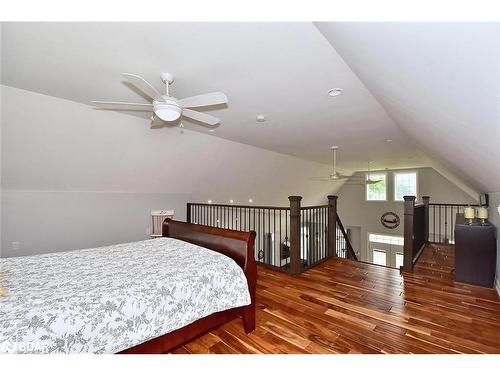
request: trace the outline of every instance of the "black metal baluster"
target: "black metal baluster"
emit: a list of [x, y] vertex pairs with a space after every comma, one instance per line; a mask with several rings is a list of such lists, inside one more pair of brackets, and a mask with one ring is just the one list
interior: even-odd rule
[[271, 221], [272, 214], [272, 210], [270, 209], [268, 209], [268, 238], [269, 244], [268, 242], [269, 248], [269, 253], [270, 251], [269, 257], [269, 261], [272, 266], [274, 263], [273, 257], [272, 240]]
[[260, 227], [261, 234], [260, 238], [261, 242], [261, 247], [262, 261], [265, 262], [265, 256], [264, 237], [264, 232], [265, 221], [264, 210], [259, 210], [261, 211], [260, 213], [261, 219], [260, 217], [261, 225], [261, 229]]
[[441, 205], [439, 205], [439, 242], [442, 243], [443, 241], [442, 242], [441, 229]]
[[289, 249], [288, 254], [286, 261], [287, 266], [290, 262], [290, 249], [289, 236], [290, 236], [288, 222], [289, 224], [290, 216], [290, 209], [287, 209], [286, 214], [286, 240], [288, 245], [287, 245]]
[[276, 265], [276, 247], [277, 243], [276, 238], [276, 211], [277, 210], [273, 209], [273, 257], [272, 264], [275, 265]]
[[436, 238], [435, 240], [436, 234], [436, 210], [434, 205], [432, 206], [433, 214], [433, 242], [436, 242]]
[[309, 245], [308, 250], [308, 254], [307, 265], [310, 266], [314, 257], [315, 248], [314, 247], [314, 235], [315, 231], [314, 226], [314, 209], [308, 209], [309, 222], [308, 227], [309, 227], [308, 231], [309, 235], [308, 240]]
[[279, 255], [278, 266], [281, 266], [282, 254], [282, 211], [283, 210], [279, 209], [279, 245], [278, 243]]
[[260, 247], [261, 239], [260, 241], [261, 231], [261, 220], [260, 209], [258, 209], [257, 211], [258, 227], [257, 225], [258, 231], [257, 229], [258, 237], [256, 238], [256, 242], [258, 249], [258, 258], [260, 262], [261, 247], [260, 249]]
[[448, 243], [450, 239], [450, 236], [449, 231], [450, 227], [449, 222], [450, 224], [449, 217], [449, 210], [450, 206], [446, 205], [444, 206], [445, 218], [445, 238]]
[[320, 229], [320, 241], [321, 245], [320, 250], [320, 256], [322, 260], [323, 258], [323, 252], [325, 247], [324, 240], [324, 223], [323, 218], [324, 212], [324, 208], [321, 208], [320, 211], [320, 222], [321, 220]]
[[323, 256], [326, 258], [328, 255], [328, 231], [328, 221], [327, 217], [328, 213], [328, 209], [326, 208], [324, 208], [323, 218], [324, 226], [324, 252]]
[[315, 256], [316, 249], [315, 236], [315, 224], [314, 209], [309, 209], [310, 222], [309, 227], [310, 225], [309, 235], [310, 251], [310, 255], [308, 260], [308, 264], [310, 267]]
[[453, 204], [451, 207], [450, 205], [451, 214], [451, 218], [450, 223], [451, 221], [450, 230], [450, 243], [454, 243], [454, 216], [453, 214], [454, 208]]
[[263, 218], [263, 246], [265, 253], [266, 251], [267, 264], [269, 264], [269, 256], [268, 252], [269, 250], [267, 246], [267, 241], [266, 222], [266, 218], [269, 219], [268, 209], [263, 210], [264, 213]]
[[317, 243], [318, 245], [317, 238], [317, 209], [312, 209], [313, 230], [313, 237], [314, 247], [312, 259], [311, 263], [316, 262], [317, 260], [317, 256], [318, 248]]

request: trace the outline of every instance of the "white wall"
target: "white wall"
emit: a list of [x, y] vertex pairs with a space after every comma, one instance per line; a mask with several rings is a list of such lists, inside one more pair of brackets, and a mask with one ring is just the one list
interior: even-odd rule
[[[356, 185], [346, 184], [339, 190], [338, 207], [339, 215], [344, 225], [348, 227], [361, 227], [361, 250], [361, 260], [368, 261], [367, 240], [368, 233], [377, 233], [398, 236], [403, 236], [403, 202], [393, 200], [394, 193], [393, 178], [393, 173], [398, 171], [383, 171], [387, 173], [387, 201], [383, 202], [366, 201], [365, 196], [365, 185]], [[477, 203], [468, 194], [446, 179], [432, 168], [413, 169], [418, 173], [417, 181], [418, 185], [418, 199], [426, 195], [431, 196], [431, 202], [438, 203]], [[389, 211], [397, 213], [401, 220], [400, 226], [394, 229], [385, 228], [380, 221], [382, 214]]]
[[[332, 184], [314, 181], [308, 178], [327, 174], [328, 166], [225, 140], [206, 134], [173, 128], [150, 129], [148, 121], [121, 113], [95, 110], [85, 105], [2, 85], [2, 244], [3, 256], [94, 246], [144, 237], [148, 222], [143, 214], [151, 209], [180, 207], [189, 200], [223, 202], [234, 199], [236, 203], [246, 203], [250, 197], [256, 205], [285, 205], [289, 195], [303, 195], [303, 205], [326, 202], [326, 195], [333, 192]], [[25, 212], [43, 223], [43, 233], [31, 230], [20, 230], [20, 221]], [[85, 236], [67, 232], [71, 224], [58, 225], [62, 215], [72, 216], [75, 227], [84, 228]], [[120, 220], [107, 221], [102, 217], [118, 209]], [[21, 241], [20, 251], [11, 251], [12, 241]], [[111, 235], [101, 233], [103, 226], [110, 228]], [[141, 224], [136, 220], [139, 214], [142, 218]], [[84, 210], [85, 214], [79, 215], [80, 210]]]
[[[56, 251], [72, 250], [141, 240], [148, 238], [151, 232], [150, 213], [151, 208], [167, 208], [175, 210], [175, 218], [185, 220], [185, 202], [191, 198], [186, 194], [154, 194], [95, 192], [60, 192], [38, 191], [3, 191], [2, 197], [3, 205], [2, 209], [4, 240], [2, 251], [2, 257], [26, 255]], [[18, 250], [12, 248], [12, 242], [20, 241]]]

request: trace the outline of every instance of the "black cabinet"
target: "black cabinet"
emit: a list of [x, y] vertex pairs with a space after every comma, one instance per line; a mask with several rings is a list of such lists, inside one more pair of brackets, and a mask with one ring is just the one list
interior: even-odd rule
[[491, 223], [487, 222], [486, 225], [481, 225], [479, 221], [475, 219], [471, 225], [467, 224], [466, 220], [462, 214], [457, 214], [455, 228], [455, 281], [462, 282], [491, 287], [494, 283], [496, 263], [496, 229]]

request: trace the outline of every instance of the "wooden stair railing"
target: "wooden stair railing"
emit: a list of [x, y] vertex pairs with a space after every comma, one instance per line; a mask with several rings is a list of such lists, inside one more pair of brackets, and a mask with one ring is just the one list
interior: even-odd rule
[[485, 195], [485, 204], [481, 205], [475, 204], [430, 203], [430, 196], [422, 196], [422, 203], [416, 204], [416, 196], [404, 196], [404, 263], [400, 270], [407, 272], [412, 272], [415, 265], [426, 246], [430, 243], [454, 243], [454, 230], [456, 215], [462, 213], [465, 207], [475, 207], [488, 206], [488, 196]]
[[205, 203], [187, 203], [186, 220], [191, 223], [245, 231], [256, 230], [255, 249], [255, 259], [261, 265], [296, 275], [332, 257], [339, 257], [358, 260], [342, 223], [337, 215], [337, 196], [329, 195], [327, 205], [301, 207], [302, 196], [289, 196], [289, 206], [284, 207], [268, 206], [233, 205]]
[[[337, 224], [339, 229], [342, 234], [343, 239], [337, 239], [341, 244], [342, 240], [345, 241], [345, 248], [346, 252], [345, 254], [345, 258], [354, 260], [358, 260], [355, 252], [350, 241], [350, 240], [339, 216], [337, 214]], [[337, 256], [341, 256], [343, 254], [340, 254], [341, 250], [341, 246], [337, 246]]]

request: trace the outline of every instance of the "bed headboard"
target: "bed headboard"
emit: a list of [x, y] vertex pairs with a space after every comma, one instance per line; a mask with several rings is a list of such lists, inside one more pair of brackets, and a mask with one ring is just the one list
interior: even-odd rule
[[254, 243], [256, 234], [255, 231], [246, 232], [182, 222], [170, 219], [166, 219], [163, 223], [162, 232], [162, 236], [174, 238], [198, 245], [221, 253], [233, 259], [246, 273], [249, 268], [255, 268]]

